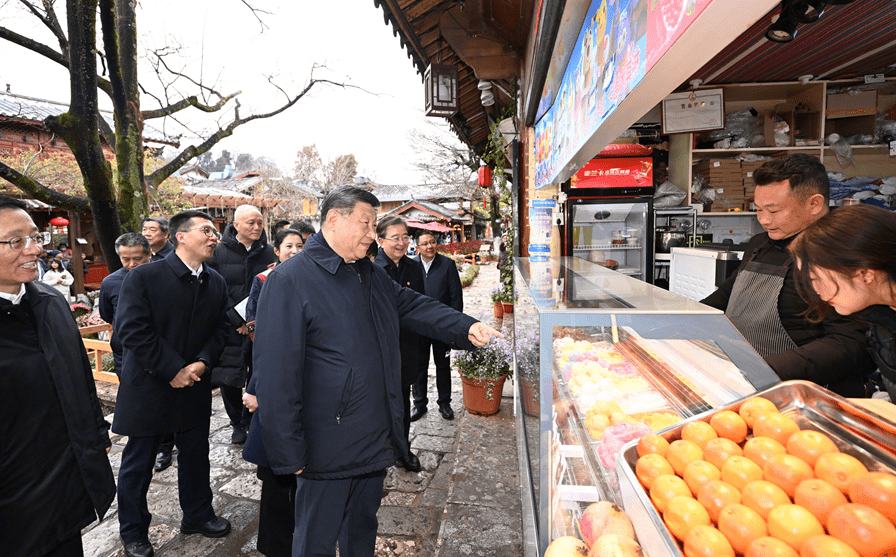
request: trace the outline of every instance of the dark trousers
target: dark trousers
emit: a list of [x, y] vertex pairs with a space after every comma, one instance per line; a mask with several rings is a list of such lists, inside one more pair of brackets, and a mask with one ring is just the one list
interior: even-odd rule
[[[118, 480], [118, 496], [120, 535], [125, 544], [148, 541], [148, 533], [151, 517], [147, 504], [147, 493], [152, 478], [154, 462], [162, 435], [149, 437], [130, 437], [123, 451]], [[215, 518], [212, 502], [212, 492], [210, 486], [209, 437], [209, 421], [201, 425], [175, 435], [175, 444], [178, 449], [178, 484], [179, 500], [183, 513], [183, 521], [190, 525], [200, 525]]]
[[220, 385], [220, 391], [225, 410], [230, 420], [231, 426], [235, 427], [238, 426], [247, 429], [251, 418], [251, 414], [243, 404], [242, 397], [243, 392], [241, 388], [227, 385]]
[[173, 448], [175, 439], [173, 433], [167, 433], [161, 437], [158, 450], [158, 454], [163, 454], [161, 453], [170, 454]]
[[80, 532], [77, 534], [62, 542], [55, 548], [48, 553], [43, 556], [45, 557], [83, 557], [83, 547]]
[[436, 383], [438, 395], [437, 404], [451, 404], [451, 377], [450, 372], [449, 345], [426, 337], [421, 337], [421, 352], [419, 358], [419, 375], [413, 386], [414, 406], [419, 407], [426, 407], [428, 403], [427, 389], [428, 385], [428, 373], [430, 349], [431, 348], [436, 370]]
[[295, 528], [295, 509], [296, 475], [277, 475], [268, 467], [258, 466], [257, 476], [262, 482], [262, 486], [259, 513], [259, 522], [257, 544], [257, 550], [267, 557], [288, 557], [292, 556], [293, 535]]
[[340, 557], [373, 557], [374, 553], [378, 523], [376, 515], [382, 499], [385, 470], [345, 479], [331, 480], [310, 480], [297, 475], [297, 484], [295, 514], [296, 525], [293, 543], [293, 555], [305, 557], [334, 557], [338, 540]]

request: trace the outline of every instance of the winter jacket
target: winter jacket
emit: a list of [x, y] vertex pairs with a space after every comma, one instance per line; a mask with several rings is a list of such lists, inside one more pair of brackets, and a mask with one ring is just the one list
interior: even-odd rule
[[458, 311], [463, 311], [463, 294], [457, 265], [452, 259], [437, 253], [432, 260], [428, 273], [422, 260], [422, 256], [417, 256], [413, 259], [419, 262], [424, 269], [425, 294]]
[[[328, 246], [322, 234], [311, 235], [302, 252], [276, 267], [267, 277], [258, 304], [253, 362], [253, 381], [257, 386], [258, 409], [252, 422], [259, 420], [260, 436], [269, 465], [276, 474], [291, 474], [303, 469], [302, 476], [312, 479], [346, 478], [386, 468], [408, 452], [403, 423], [404, 411], [400, 380], [399, 327], [413, 329], [460, 349], [472, 349], [467, 333], [476, 320], [395, 283], [384, 270], [365, 257], [349, 265]], [[254, 441], [252, 430], [247, 445]]]
[[[403, 287], [410, 288], [421, 294], [425, 294], [424, 274], [422, 264], [405, 255], [399, 261], [397, 266], [380, 247], [374, 263], [384, 268], [391, 279]], [[414, 330], [402, 328], [399, 335], [399, 341], [401, 357], [402, 375], [406, 383], [412, 381], [417, 377], [419, 366], [421, 336]]]
[[[51, 269], [46, 272], [41, 280], [46, 284], [52, 287], [62, 294], [65, 300], [68, 301], [71, 299], [71, 295], [70, 286], [73, 284], [74, 280], [73, 276], [66, 270], [58, 271]], [[60, 279], [62, 279], [61, 283], [56, 282]]]
[[896, 312], [888, 306], [872, 306], [854, 314], [854, 318], [859, 321], [870, 325], [867, 334], [870, 353], [880, 371], [892, 399], [896, 400]]
[[865, 333], [868, 327], [856, 321], [839, 315], [831, 307], [822, 323], [810, 324], [804, 316], [809, 307], [798, 293], [794, 276], [794, 264], [787, 249], [793, 237], [782, 240], [771, 240], [766, 232], [752, 237], [746, 247], [744, 259], [739, 268], [712, 294], [701, 302], [718, 309], [726, 310], [737, 275], [746, 263], [752, 261], [788, 268], [778, 300], [778, 312], [782, 325], [797, 347], [768, 357], [766, 361], [782, 380], [809, 380], [824, 386], [841, 395], [855, 397], [865, 396], [864, 380], [866, 376], [874, 371], [874, 364], [866, 348]]
[[234, 387], [243, 388], [246, 382], [251, 342], [248, 335], [241, 335], [235, 331], [246, 322], [233, 308], [248, 296], [253, 278], [277, 260], [272, 247], [268, 245], [265, 233], [248, 251], [238, 240], [235, 227], [231, 223], [225, 230], [223, 238], [219, 243], [212, 258], [207, 261], [208, 266], [216, 270], [225, 279], [229, 298], [229, 313], [231, 328], [225, 349], [217, 365], [212, 372], [212, 379], [214, 386], [227, 385]]

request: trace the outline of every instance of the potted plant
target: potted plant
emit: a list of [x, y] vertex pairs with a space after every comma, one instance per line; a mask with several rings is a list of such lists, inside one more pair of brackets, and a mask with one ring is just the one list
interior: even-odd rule
[[494, 317], [497, 319], [502, 319], [504, 314], [503, 305], [504, 300], [505, 296], [503, 290], [502, 285], [498, 285], [492, 290], [491, 294], [491, 298], [493, 305]]
[[463, 400], [465, 408], [468, 412], [481, 415], [493, 415], [499, 411], [504, 382], [511, 373], [512, 349], [511, 333], [504, 329], [505, 339], [493, 339], [486, 345], [470, 351], [456, 350], [452, 352], [452, 360], [461, 375], [463, 386]]
[[528, 415], [536, 416], [540, 415], [539, 383], [540, 379], [540, 349], [539, 340], [540, 336], [538, 331], [526, 332], [518, 328], [515, 335], [516, 368], [520, 383], [523, 410]]

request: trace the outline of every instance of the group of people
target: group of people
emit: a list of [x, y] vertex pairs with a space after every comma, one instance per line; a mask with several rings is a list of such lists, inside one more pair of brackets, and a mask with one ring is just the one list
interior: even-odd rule
[[[378, 199], [370, 193], [348, 185], [332, 192], [322, 203], [320, 232], [280, 229], [268, 245], [261, 215], [253, 206], [239, 207], [222, 237], [210, 215], [194, 210], [144, 221], [142, 234], [124, 233], [114, 244], [123, 267], [103, 280], [99, 304], [102, 316], [113, 323], [112, 346], [120, 383], [111, 431], [127, 437], [116, 487], [108, 459], [110, 425], [103, 419], [86, 353], [66, 302], [36, 278], [43, 237], [20, 201], [0, 196], [0, 327], [14, 332], [0, 340], [5, 400], [10, 416], [0, 469], [0, 543], [6, 555], [82, 555], [80, 529], [105, 514], [117, 492], [119, 529], [125, 556], [152, 557], [147, 496], [153, 472], [171, 465], [171, 443], [176, 449], [182, 533], [216, 537], [227, 536], [232, 526], [213, 509], [210, 482], [209, 441], [212, 387], [219, 386], [232, 427], [231, 441], [244, 444], [244, 457], [258, 464], [263, 485], [259, 548], [266, 555], [334, 555], [337, 542], [341, 556], [373, 555], [385, 469], [399, 462], [413, 469], [407, 425], [411, 381], [400, 336], [406, 329], [455, 348], [473, 349], [501, 333], [426, 295], [426, 282], [415, 290], [394, 281], [385, 269], [365, 256], [376, 239]], [[438, 267], [434, 256], [415, 263], [425, 279]], [[415, 372], [420, 371], [423, 341], [411, 356]]]

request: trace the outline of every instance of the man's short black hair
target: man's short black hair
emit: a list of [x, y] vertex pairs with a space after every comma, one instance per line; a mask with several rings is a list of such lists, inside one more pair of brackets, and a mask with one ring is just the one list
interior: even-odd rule
[[422, 237], [427, 235], [431, 236], [434, 242], [437, 242], [438, 240], [436, 236], [436, 233], [430, 230], [420, 230], [415, 237], [416, 241], [419, 243]]
[[311, 224], [303, 221], [298, 221], [293, 223], [290, 227], [292, 229], [297, 230], [302, 234], [313, 234], [316, 232]]
[[116, 239], [115, 244], [116, 253], [120, 253], [120, 247], [133, 247], [140, 246], [144, 254], [147, 255], [151, 253], [151, 247], [148, 240], [141, 234], [133, 232], [123, 234]]
[[207, 220], [214, 224], [213, 218], [205, 212], [197, 210], [185, 210], [171, 217], [169, 221], [170, 239], [175, 248], [179, 245], [176, 236], [178, 232], [186, 232], [189, 228], [191, 218], [202, 218]]
[[754, 171], [753, 177], [757, 187], [785, 181], [788, 181], [792, 192], [801, 202], [816, 194], [822, 194], [827, 205], [830, 193], [830, 182], [825, 168], [818, 158], [804, 153], [797, 153], [768, 161]]
[[162, 232], [169, 232], [169, 221], [163, 217], [157, 216], [152, 217], [148, 217], [143, 220], [142, 224], [145, 225], [147, 221], [158, 223], [159, 227]]
[[357, 203], [365, 203], [370, 205], [375, 209], [379, 207], [380, 203], [376, 196], [369, 191], [353, 186], [344, 185], [334, 189], [326, 196], [321, 205], [320, 217], [322, 223], [325, 222], [328, 214], [331, 210], [335, 210], [344, 216], [351, 214], [354, 210]]
[[282, 220], [282, 219], [275, 222], [272, 227], [272, 231], [275, 233], [280, 229], [285, 227], [288, 228], [290, 224], [288, 220]]
[[27, 212], [27, 206], [22, 200], [3, 195], [0, 195], [0, 210], [9, 208], [16, 209], [20, 209]]

